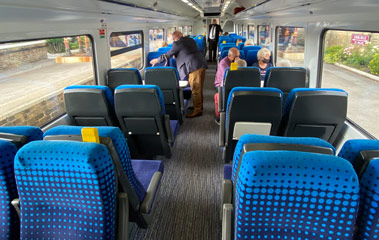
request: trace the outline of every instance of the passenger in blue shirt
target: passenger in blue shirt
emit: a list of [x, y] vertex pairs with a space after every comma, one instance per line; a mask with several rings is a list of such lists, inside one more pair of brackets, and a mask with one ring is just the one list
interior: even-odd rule
[[257, 56], [258, 62], [256, 62], [251, 66], [256, 67], [258, 67], [260, 70], [260, 75], [261, 81], [264, 81], [265, 75], [268, 68], [272, 67], [272, 63], [270, 63], [271, 52], [266, 48], [262, 48], [262, 49], [258, 51]]

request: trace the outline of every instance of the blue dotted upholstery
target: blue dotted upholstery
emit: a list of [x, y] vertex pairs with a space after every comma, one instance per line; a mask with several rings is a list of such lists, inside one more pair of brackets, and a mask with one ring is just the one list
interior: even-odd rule
[[146, 72], [146, 71], [151, 70], [151, 71], [155, 70], [160, 71], [158, 70], [156, 69], [172, 69], [170, 70], [174, 71], [177, 81], [179, 81], [180, 77], [179, 79], [179, 75], [177, 69], [174, 67], [149, 67], [145, 68], [145, 74]]
[[13, 134], [26, 136], [28, 142], [38, 140], [42, 140], [43, 133], [40, 128], [31, 126], [0, 126], [0, 132]]
[[163, 116], [164, 115], [166, 114], [165, 107], [165, 105], [163, 95], [159, 87], [155, 85], [123, 85], [118, 87], [117, 86], [116, 90], [119, 89], [139, 88], [146, 89], [155, 89], [157, 93], [159, 100]]
[[248, 66], [252, 66], [256, 61], [257, 63], [258, 59], [257, 55], [259, 50], [249, 50], [247, 53], [246, 57], [247, 65]]
[[244, 154], [240, 172], [237, 180], [235, 202], [235, 239], [328, 239], [339, 240], [352, 239], [359, 202], [359, 181], [350, 163], [338, 157], [320, 154], [297, 152], [275, 151], [255, 151]]
[[[103, 137], [107, 137], [111, 138], [114, 145], [119, 156], [123, 169], [124, 173], [128, 176], [129, 181], [136, 193], [141, 203], [144, 198], [146, 193], [144, 188], [141, 183], [136, 176], [135, 172], [133, 170], [131, 162], [131, 158], [129, 148], [126, 140], [121, 130], [116, 127], [111, 127], [106, 126], [102, 127], [97, 127], [99, 134], [99, 136]], [[57, 126], [47, 131], [43, 136], [56, 135], [81, 135], [82, 126]]]
[[116, 179], [113, 164], [107, 148], [101, 144], [65, 141], [33, 141], [19, 150], [15, 158], [15, 175], [20, 199], [21, 211], [21, 239], [54, 239], [58, 236], [62, 239], [115, 239], [116, 197]]
[[[283, 92], [281, 90], [274, 88], [268, 88], [250, 87], [235, 87], [230, 91], [229, 96], [227, 101], [226, 114], [225, 123], [227, 123], [227, 121], [229, 113], [229, 108], [231, 100], [233, 96], [233, 93], [238, 92], [246, 91], [253, 92], [276, 92], [281, 93], [282, 97], [283, 96]], [[226, 128], [226, 125], [225, 126]]]
[[0, 239], [19, 239], [19, 227], [20, 225], [18, 216], [11, 203], [12, 199], [18, 198], [17, 189], [14, 174], [14, 157], [17, 151], [17, 147], [13, 144], [11, 142], [0, 140], [0, 201]]
[[378, 239], [379, 237], [379, 178], [379, 158], [371, 160], [364, 173], [360, 181], [360, 206], [357, 223], [359, 228], [358, 235], [358, 239], [365, 240]]
[[330, 143], [324, 140], [318, 138], [308, 137], [286, 137], [274, 136], [270, 136], [251, 134], [246, 134], [241, 137], [237, 143], [234, 153], [233, 160], [233, 165], [232, 180], [234, 183], [237, 168], [240, 160], [241, 155], [243, 150], [243, 145], [251, 143], [279, 143], [296, 144], [309, 145], [323, 147], [333, 149], [334, 155], [336, 150]]
[[345, 91], [341, 89], [329, 88], [296, 88], [292, 90], [291, 90], [287, 97], [284, 107], [284, 114], [282, 115], [287, 115], [289, 111], [291, 106], [294, 99], [295, 94], [299, 92], [312, 91], [327, 91], [342, 92], [346, 93], [347, 96], [349, 94]]
[[247, 59], [248, 51], [253, 50], [259, 51], [262, 47], [260, 46], [244, 46], [242, 50], [244, 51], [246, 57]]
[[73, 85], [65, 88], [64, 90], [73, 89], [99, 89], [103, 90], [106, 98], [107, 98], [108, 102], [109, 103], [111, 108], [114, 109], [114, 98], [112, 92], [109, 87], [105, 86], [95, 85]]
[[343, 158], [353, 163], [356, 158], [361, 151], [366, 150], [379, 150], [379, 142], [378, 140], [360, 139], [353, 139], [345, 142], [338, 155], [338, 156]]

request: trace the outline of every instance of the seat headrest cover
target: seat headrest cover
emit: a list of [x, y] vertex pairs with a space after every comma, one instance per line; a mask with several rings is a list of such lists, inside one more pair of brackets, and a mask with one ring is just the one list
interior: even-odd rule
[[232, 180], [234, 183], [237, 168], [239, 161], [241, 161], [240, 157], [243, 151], [244, 145], [250, 143], [279, 143], [296, 144], [309, 145], [321, 147], [329, 148], [333, 149], [333, 153], [335, 154], [335, 148], [328, 142], [324, 140], [319, 138], [307, 137], [291, 137], [269, 136], [253, 134], [244, 134], [238, 141], [234, 152], [233, 161], [233, 165]]
[[338, 156], [347, 160], [352, 163], [353, 163], [356, 158], [361, 151], [366, 150], [379, 150], [379, 140], [363, 139], [353, 139], [345, 142], [338, 155]]
[[[133, 188], [136, 192], [138, 197], [141, 202], [144, 198], [145, 194], [145, 190], [140, 182], [137, 178], [133, 170], [131, 162], [131, 157], [128, 145], [126, 140], [122, 132], [118, 127], [113, 127], [105, 126], [103, 127], [97, 127], [100, 137], [107, 137], [111, 138], [114, 145], [118, 154], [125, 173], [128, 177], [129, 181]], [[65, 126], [61, 125], [53, 128], [47, 131], [43, 136], [60, 135], [81, 135], [81, 131], [84, 126]]]
[[351, 164], [347, 161], [338, 157], [327, 155], [311, 153], [282, 151], [256, 151], [247, 153], [243, 157], [240, 172], [236, 181], [235, 222], [235, 239], [256, 239], [251, 236], [259, 236], [263, 239], [285, 239], [285, 235], [296, 239], [349, 239], [353, 236], [355, 223], [359, 204], [359, 182], [356, 174]]
[[107, 148], [103, 145], [95, 143], [88, 143], [69, 141], [34, 141], [21, 148], [17, 153], [15, 159], [15, 175], [19, 193], [21, 209], [21, 230], [22, 238], [47, 238], [64, 234], [70, 234], [70, 239], [115, 239], [116, 213], [116, 179], [113, 164]]
[[0, 132], [13, 134], [22, 135], [27, 137], [28, 142], [38, 140], [42, 140], [43, 136], [43, 133], [41, 129], [37, 127], [31, 126], [0, 126]]
[[106, 97], [108, 101], [111, 106], [111, 108], [114, 108], [114, 98], [112, 92], [109, 87], [105, 86], [97, 85], [73, 85], [65, 88], [64, 90], [73, 89], [99, 89], [104, 91], [105, 97]]
[[166, 114], [165, 107], [165, 105], [163, 95], [159, 87], [155, 85], [122, 85], [118, 87], [114, 90], [121, 89], [153, 89], [157, 92], [160, 104], [162, 110], [162, 114]]

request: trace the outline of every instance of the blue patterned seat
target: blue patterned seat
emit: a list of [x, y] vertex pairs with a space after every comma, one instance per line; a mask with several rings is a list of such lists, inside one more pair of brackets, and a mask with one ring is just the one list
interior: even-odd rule
[[338, 154], [338, 156], [347, 160], [352, 163], [354, 163], [354, 161], [357, 157], [360, 152], [366, 150], [379, 150], [379, 141], [377, 140], [363, 139], [353, 139], [345, 142]]
[[[152, 64], [151, 66], [150, 61], [159, 57], [163, 54], [165, 53], [162, 52], [149, 52], [147, 58], [147, 67], [152, 67]], [[158, 63], [153, 66], [155, 67], [162, 66], [166, 66], [170, 63], [166, 62], [161, 62], [163, 63]], [[169, 61], [168, 59], [167, 61]]]
[[0, 226], [0, 239], [9, 240], [15, 239], [19, 238], [20, 227], [19, 218], [15, 210], [11, 205], [11, 200], [18, 198], [17, 189], [14, 174], [14, 157], [17, 151], [17, 147], [13, 143], [4, 140], [0, 140], [0, 177], [1, 181], [0, 188], [0, 217], [1, 221]]
[[132, 85], [138, 84], [142, 84], [142, 78], [138, 69], [134, 68], [115, 68], [113, 69], [109, 69], [107, 73], [107, 85], [110, 89], [113, 94], [115, 89], [115, 88], [121, 85], [130, 84], [134, 84]]
[[75, 85], [64, 88], [64, 100], [65, 104], [66, 112], [74, 124], [72, 125], [87, 126], [118, 126], [118, 123], [114, 113], [114, 98], [112, 93], [110, 89], [105, 86], [100, 86]]
[[246, 56], [246, 58], [247, 66], [251, 66], [255, 63], [258, 62], [258, 58], [257, 55], [259, 50], [248, 50]]
[[357, 221], [358, 225], [357, 239], [364, 240], [379, 239], [379, 213], [378, 209], [379, 205], [379, 158], [371, 160], [366, 168], [360, 181], [360, 207]]
[[111, 158], [107, 149], [103, 144], [65, 141], [35, 141], [26, 145], [19, 150], [15, 158], [15, 175], [19, 194], [21, 210], [21, 239], [54, 239], [58, 238], [65, 239], [115, 239], [116, 233], [116, 199], [117, 193], [115, 173]]
[[179, 123], [177, 120], [170, 120], [169, 116], [166, 113], [165, 104], [162, 92], [158, 86], [154, 85], [124, 85], [116, 88], [115, 95], [115, 110], [123, 132], [126, 137], [127, 135], [128, 142], [133, 158], [136, 156], [146, 158], [147, 156], [152, 157], [158, 155], [164, 155], [167, 157], [171, 157], [171, 151], [170, 147], [174, 140], [173, 133]]
[[[111, 139], [116, 150], [121, 163], [122, 169], [117, 170], [126, 174], [127, 180], [120, 176], [119, 185], [122, 189], [121, 190], [127, 193], [130, 203], [132, 209], [131, 214], [131, 220], [136, 222], [141, 226], [146, 227], [148, 224], [142, 215], [139, 206], [141, 206], [146, 197], [146, 193], [153, 178], [156, 173], [159, 172], [163, 175], [164, 169], [162, 161], [154, 160], [131, 160], [128, 146], [125, 138], [120, 129], [116, 127], [97, 127], [98, 131], [100, 137], [106, 137]], [[73, 126], [58, 126], [47, 131], [44, 136], [46, 137], [50, 136], [73, 135], [81, 135], [81, 131], [83, 127]], [[150, 208], [142, 214], [150, 214], [152, 209]], [[155, 199], [158, 188], [153, 193]], [[132, 189], [127, 188], [131, 184]], [[158, 186], [159, 188], [160, 179], [158, 180]]]
[[243, 50], [246, 57], [247, 59], [248, 51], [255, 50], [253, 51], [258, 51], [263, 47], [259, 46], [255, 46], [247, 45], [249, 46], [245, 46], [241, 49]]
[[169, 51], [170, 49], [171, 51], [171, 47], [162, 47], [158, 49], [158, 52], [165, 53]]
[[321, 154], [299, 152], [277, 151], [255, 151], [244, 154], [240, 171], [236, 183], [234, 230], [234, 239], [349, 239], [353, 239], [353, 235], [359, 202], [359, 183], [356, 175], [350, 163], [339, 157]]

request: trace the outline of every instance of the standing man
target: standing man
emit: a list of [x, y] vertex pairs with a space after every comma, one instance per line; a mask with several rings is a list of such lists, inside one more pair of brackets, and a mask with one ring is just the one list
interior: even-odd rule
[[221, 29], [220, 25], [217, 24], [217, 20], [215, 19], [214, 18], [212, 23], [209, 27], [208, 35], [209, 51], [209, 61], [212, 62], [216, 62], [216, 55], [219, 37], [220, 33], [222, 33], [222, 29]]
[[203, 105], [203, 85], [205, 77], [205, 73], [207, 66], [206, 62], [203, 55], [199, 50], [196, 43], [193, 39], [188, 37], [184, 37], [180, 31], [176, 31], [172, 34], [173, 44], [171, 50], [157, 58], [150, 61], [152, 65], [162, 62], [169, 59], [174, 56], [175, 56], [177, 62], [177, 66], [179, 73], [180, 78], [185, 79], [188, 75], [188, 80], [191, 87], [192, 94], [193, 98], [194, 109], [192, 113], [188, 113], [185, 117], [190, 118], [196, 117], [202, 115]]

